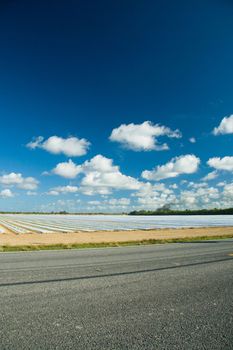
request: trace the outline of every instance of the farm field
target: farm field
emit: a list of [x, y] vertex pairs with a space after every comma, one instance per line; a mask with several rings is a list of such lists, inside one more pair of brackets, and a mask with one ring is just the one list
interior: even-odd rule
[[187, 228], [210, 227], [225, 227], [233, 226], [233, 215], [221, 215], [213, 216], [209, 215], [203, 216], [138, 216], [116, 215], [55, 215], [51, 214], [47, 215], [33, 214], [2, 214], [0, 217], [0, 233], [13, 233], [17, 234], [34, 233], [70, 233], [84, 231], [90, 232], [95, 231], [116, 231], [139, 230], [148, 230], [166, 228]]

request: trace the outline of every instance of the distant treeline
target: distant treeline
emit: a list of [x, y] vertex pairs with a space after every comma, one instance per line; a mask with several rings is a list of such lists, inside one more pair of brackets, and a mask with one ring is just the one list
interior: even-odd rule
[[29, 214], [48, 215], [52, 215], [50, 214], [57, 215], [233, 215], [233, 208], [217, 209], [218, 208], [210, 209], [188, 210], [189, 209], [183, 210], [175, 210], [167, 208], [161, 208], [154, 211], [150, 210], [143, 210], [133, 211], [129, 213], [124, 212], [118, 213], [113, 213], [97, 212], [93, 213], [89, 212], [78, 212], [74, 213], [74, 212], [61, 211], [55, 212], [56, 211], [46, 212], [25, 212], [21, 211], [15, 212], [0, 211], [0, 214]]
[[133, 211], [128, 214], [131, 215], [233, 215], [233, 208], [219, 209], [215, 208], [213, 209], [207, 209], [191, 210], [185, 209], [187, 210], [181, 210], [163, 209], [159, 209], [155, 211], [149, 211], [145, 210]]

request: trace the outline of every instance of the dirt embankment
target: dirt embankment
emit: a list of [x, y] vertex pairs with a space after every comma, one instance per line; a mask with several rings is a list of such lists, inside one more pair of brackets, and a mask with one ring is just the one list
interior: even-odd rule
[[48, 233], [40, 234], [36, 233], [18, 234], [18, 235], [8, 232], [4, 233], [0, 233], [0, 246], [8, 245], [12, 246], [31, 245], [41, 245], [64, 244], [100, 243], [137, 241], [144, 240], [152, 240], [159, 239], [157, 240], [200, 237], [207, 236], [211, 237], [218, 236], [233, 236], [233, 227], [209, 227], [207, 228], [193, 228], [171, 229], [140, 230], [126, 231], [105, 231], [85, 232], [63, 233]]

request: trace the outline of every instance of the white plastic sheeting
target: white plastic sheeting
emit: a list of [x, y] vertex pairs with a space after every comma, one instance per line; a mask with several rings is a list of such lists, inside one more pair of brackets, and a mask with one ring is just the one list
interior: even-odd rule
[[0, 214], [0, 226], [18, 234], [30, 232], [47, 233], [61, 232], [92, 231], [105, 230], [109, 231], [120, 230], [148, 229], [163, 228], [201, 227], [226, 226], [233, 226], [233, 215], [217, 215], [213, 216], [209, 215], [199, 216], [138, 216], [116, 215], [57, 215], [51, 214], [47, 215], [37, 214]]

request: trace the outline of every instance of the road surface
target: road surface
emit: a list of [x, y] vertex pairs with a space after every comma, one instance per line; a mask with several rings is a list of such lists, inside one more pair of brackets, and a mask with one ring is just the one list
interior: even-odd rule
[[0, 253], [0, 349], [99, 349], [103, 350], [120, 349], [195, 349], [228, 350], [233, 349], [233, 240], [218, 241], [117, 248], [83, 250], [10, 253]]

